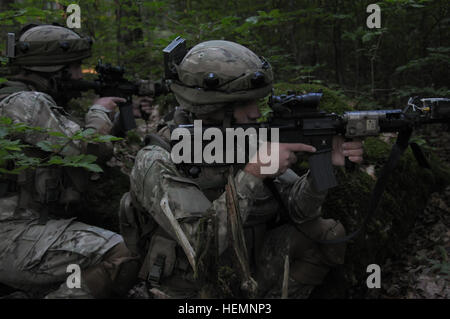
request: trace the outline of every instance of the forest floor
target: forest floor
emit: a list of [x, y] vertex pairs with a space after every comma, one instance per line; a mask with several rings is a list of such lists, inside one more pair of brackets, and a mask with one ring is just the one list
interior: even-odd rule
[[[402, 242], [396, 254], [381, 264], [381, 288], [359, 291], [350, 289], [345, 293], [345, 297], [353, 299], [368, 298], [397, 299], [434, 298], [450, 298], [450, 263], [449, 259], [450, 251], [450, 184], [444, 190], [431, 194], [426, 209], [417, 218], [408, 236]], [[129, 190], [128, 176], [130, 169], [128, 164], [133, 162], [133, 155], [137, 152], [138, 148], [131, 150], [133, 151], [121, 149], [118, 156], [111, 162], [104, 175], [109, 178], [101, 178], [90, 190], [90, 203], [96, 203], [96, 207], [92, 207], [79, 216], [79, 220], [103, 227], [107, 224], [112, 231], [118, 231], [118, 220], [117, 216], [118, 204], [123, 193]], [[436, 130], [424, 134], [427, 145], [433, 148], [435, 154], [445, 163], [450, 163], [450, 133]], [[311, 298], [322, 298], [322, 294], [313, 294]], [[123, 159], [128, 156], [128, 161]], [[110, 205], [113, 199], [114, 204]], [[124, 162], [129, 162], [126, 166]]]
[[433, 193], [426, 208], [418, 218], [408, 237], [402, 243], [398, 252], [395, 257], [396, 263], [390, 257], [381, 266], [381, 289], [367, 289], [367, 296], [354, 296], [358, 298], [405, 298], [409, 299], [424, 298], [450, 298], [450, 264], [448, 258], [450, 252], [450, 185], [443, 192]]
[[[381, 289], [369, 289], [366, 298], [450, 298], [450, 263], [449, 259], [450, 253], [450, 184], [444, 191], [433, 193], [430, 197], [425, 210], [417, 218], [414, 226], [409, 235], [404, 241], [398, 254], [395, 258], [396, 262], [389, 259], [381, 266], [382, 277], [381, 282]], [[445, 163], [450, 163], [450, 131], [428, 130], [425, 139], [428, 145], [433, 148], [434, 153]]]

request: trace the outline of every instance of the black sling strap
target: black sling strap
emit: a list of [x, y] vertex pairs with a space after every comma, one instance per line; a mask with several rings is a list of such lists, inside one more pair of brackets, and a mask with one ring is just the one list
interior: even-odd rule
[[[365, 228], [369, 220], [373, 218], [376, 214], [379, 202], [384, 191], [389, 177], [398, 163], [403, 153], [407, 149], [412, 132], [412, 128], [407, 128], [399, 132], [396, 142], [392, 148], [388, 159], [381, 171], [370, 197], [368, 213], [365, 218], [360, 228], [345, 237], [333, 240], [321, 240], [312, 238], [301, 229], [298, 224], [293, 223], [297, 230], [308, 239], [319, 244], [342, 244], [352, 239], [361, 233]], [[266, 184], [272, 191], [277, 200], [284, 206], [284, 204], [272, 180], [266, 182]]]

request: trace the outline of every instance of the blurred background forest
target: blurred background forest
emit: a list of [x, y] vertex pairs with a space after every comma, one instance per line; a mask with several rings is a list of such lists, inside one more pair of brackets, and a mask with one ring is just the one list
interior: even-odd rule
[[[274, 68], [276, 89], [324, 90], [323, 107], [332, 106], [331, 110], [403, 107], [410, 96], [433, 97], [450, 97], [450, 2], [446, 0], [387, 0], [375, 2], [381, 7], [381, 28], [369, 29], [365, 23], [370, 14], [365, 10], [372, 1], [328, 0], [169, 0], [165, 1], [71, 0], [50, 1], [36, 0], [0, 0], [0, 43], [5, 43], [7, 31], [18, 33], [26, 23], [58, 23], [66, 26], [68, 4], [77, 3], [81, 9], [81, 28], [75, 31], [94, 38], [93, 55], [83, 63], [84, 73], [92, 73], [99, 57], [106, 62], [125, 66], [128, 77], [158, 80], [163, 77], [163, 50], [177, 35], [186, 38], [189, 48], [204, 40], [220, 39], [234, 41], [246, 46], [269, 61]], [[326, 285], [312, 297], [450, 298], [450, 185], [450, 167], [450, 135], [441, 127], [427, 127], [417, 132], [415, 139], [423, 148], [432, 165], [432, 170], [420, 169], [410, 151], [406, 153], [388, 184], [378, 217], [369, 224], [365, 238], [349, 245], [344, 267], [330, 274]], [[365, 207], [378, 172], [385, 162], [394, 139], [390, 135], [379, 138], [368, 138], [365, 142], [365, 162], [355, 173], [339, 172], [342, 184], [331, 191], [323, 208], [325, 215], [341, 220], [349, 232], [356, 229], [365, 215]], [[121, 195], [128, 190], [128, 177], [112, 167], [106, 167], [104, 175], [108, 177], [101, 188], [98, 183], [89, 190], [87, 203], [94, 202], [79, 219], [117, 230], [115, 215]], [[365, 282], [367, 277], [366, 266], [376, 261], [383, 269], [382, 289], [367, 289]], [[122, 144], [125, 155], [120, 157], [120, 143], [116, 148], [116, 159], [129, 158], [128, 172], [133, 164], [131, 153], [135, 153], [142, 144], [133, 149], [129, 139]], [[0, 84], [7, 76], [5, 47], [0, 45]]]
[[23, 25], [30, 22], [66, 24], [67, 17], [66, 8], [70, 3], [77, 3], [81, 9], [81, 29], [75, 30], [93, 38], [95, 42], [92, 59], [86, 61], [85, 68], [93, 67], [100, 56], [109, 63], [125, 65], [130, 75], [146, 78], [160, 78], [163, 74], [163, 58], [161, 50], [178, 35], [186, 38], [189, 47], [206, 40], [221, 39], [239, 42], [268, 59], [274, 68], [277, 82], [322, 84], [359, 101], [364, 100], [364, 106], [383, 106], [404, 103], [410, 95], [445, 96], [449, 95], [450, 33], [450, 3], [446, 0], [387, 0], [375, 2], [381, 7], [381, 28], [369, 29], [366, 24], [367, 16], [366, 7], [374, 1], [322, 0], [213, 0], [207, 1], [185, 0], [148, 1], [86, 0], [81, 1], [69, 0], [52, 1], [36, 0], [1, 0], [0, 5], [0, 41], [5, 44], [6, 32], [18, 32]]

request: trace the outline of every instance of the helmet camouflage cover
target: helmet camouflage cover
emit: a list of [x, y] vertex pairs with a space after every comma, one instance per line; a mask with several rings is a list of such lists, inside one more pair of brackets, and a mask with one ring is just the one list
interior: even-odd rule
[[269, 94], [272, 88], [273, 74], [270, 64], [247, 48], [234, 42], [219, 40], [214, 40], [201, 43], [193, 47], [186, 55], [178, 66], [176, 66], [179, 80], [171, 84], [171, 89], [182, 107], [196, 114], [207, 114], [218, 110], [230, 103], [262, 98]]
[[41, 72], [55, 72], [61, 70], [66, 65], [70, 63], [79, 61], [90, 56], [91, 56], [92, 39], [88, 38], [83, 38], [73, 31], [65, 27], [53, 25], [40, 25], [29, 28], [21, 35], [15, 46], [15, 56], [12, 61], [12, 65], [16, 65], [29, 70]]

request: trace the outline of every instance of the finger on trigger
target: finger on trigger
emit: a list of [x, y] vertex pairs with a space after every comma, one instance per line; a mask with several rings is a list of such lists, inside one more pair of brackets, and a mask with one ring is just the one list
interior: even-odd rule
[[359, 156], [363, 155], [364, 152], [363, 149], [360, 148], [356, 149], [348, 150], [348, 149], [344, 151], [344, 155], [347, 156]]
[[363, 159], [361, 156], [350, 156], [349, 159], [351, 162], [360, 163], [364, 160]]
[[115, 102], [122, 102], [122, 103], [126, 102], [126, 99], [119, 97], [111, 97], [111, 99]]
[[362, 142], [358, 141], [354, 141], [350, 142], [346, 142], [342, 144], [343, 149], [350, 150], [354, 149], [358, 149], [362, 148]]
[[309, 145], [301, 143], [291, 143], [293, 144], [289, 144], [289, 150], [296, 152], [304, 151], [307, 152], [316, 152], [316, 148], [311, 145]]

